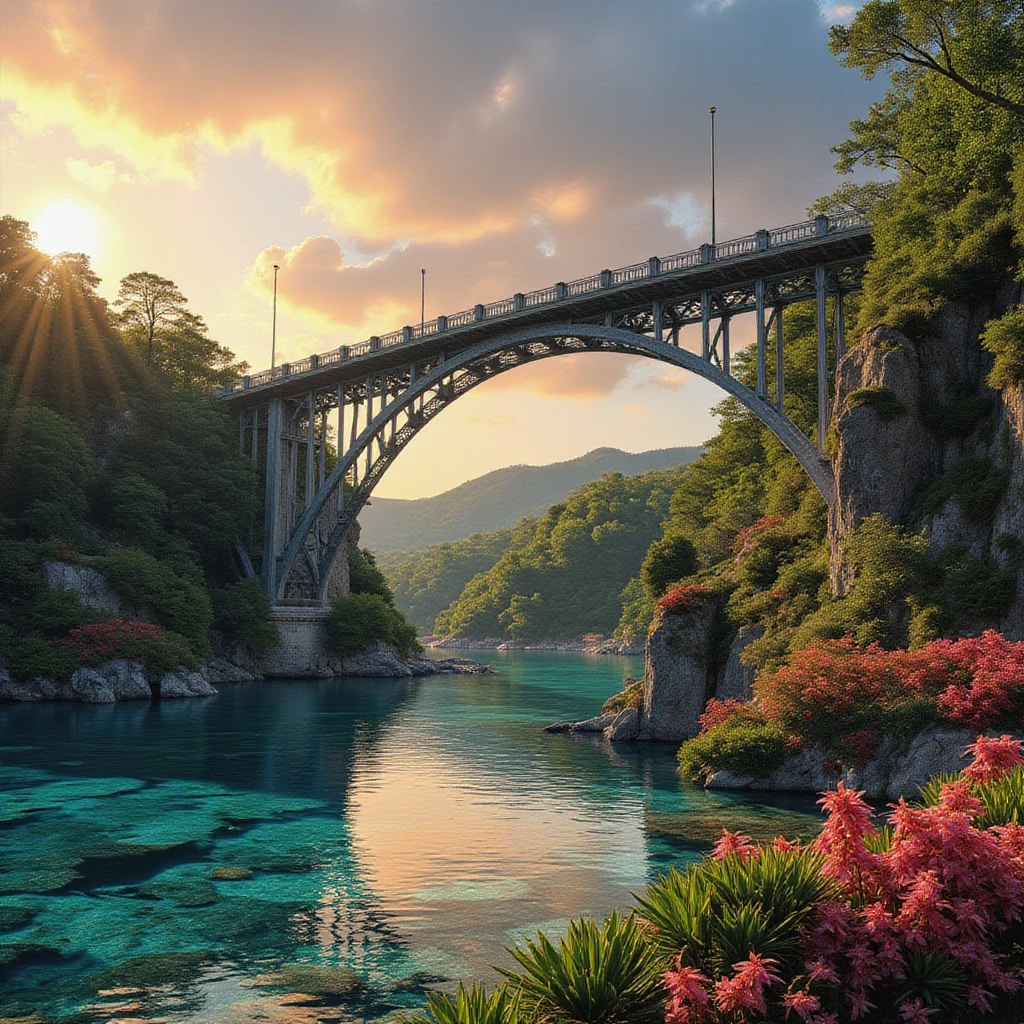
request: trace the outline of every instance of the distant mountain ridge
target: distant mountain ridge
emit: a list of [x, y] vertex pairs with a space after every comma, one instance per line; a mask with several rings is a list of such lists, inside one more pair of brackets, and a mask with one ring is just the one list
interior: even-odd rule
[[517, 465], [493, 471], [433, 497], [412, 500], [375, 498], [359, 517], [361, 529], [360, 546], [377, 551], [417, 551], [432, 545], [511, 527], [524, 517], [541, 515], [576, 488], [609, 473], [619, 472], [627, 476], [688, 463], [699, 457], [704, 448], [693, 446], [630, 453], [611, 448], [598, 448], [576, 459], [544, 466]]

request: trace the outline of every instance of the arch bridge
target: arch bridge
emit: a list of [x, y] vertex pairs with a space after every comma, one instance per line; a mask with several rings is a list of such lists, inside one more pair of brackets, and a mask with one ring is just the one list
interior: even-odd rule
[[[613, 352], [648, 357], [680, 367], [713, 382], [754, 412], [796, 457], [830, 505], [834, 502], [835, 476], [823, 452], [835, 366], [844, 354], [844, 296], [860, 287], [871, 246], [871, 232], [864, 219], [821, 218], [625, 267], [501, 300], [245, 377], [221, 389], [222, 398], [238, 414], [240, 450], [266, 469], [266, 501], [261, 583], [274, 604], [323, 604], [344, 587], [338, 555], [377, 482], [413, 437], [448, 405], [479, 384], [503, 372], [540, 359], [581, 352]], [[785, 375], [775, 372], [773, 393], [768, 392], [769, 369], [783, 366], [785, 307], [810, 299], [817, 303], [817, 431], [813, 441], [785, 414]], [[752, 312], [756, 325], [756, 386], [751, 389], [731, 375], [729, 326], [734, 316]], [[693, 323], [702, 325], [700, 353], [679, 346], [680, 329]], [[337, 433], [337, 463], [328, 444], [330, 427]], [[832, 296], [834, 319], [829, 324], [828, 299]]]

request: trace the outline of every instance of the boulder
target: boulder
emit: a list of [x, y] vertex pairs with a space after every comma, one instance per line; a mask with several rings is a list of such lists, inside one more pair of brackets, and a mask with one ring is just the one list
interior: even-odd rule
[[741, 662], [741, 655], [747, 646], [763, 636], [765, 630], [761, 625], [743, 626], [738, 632], [731, 646], [723, 673], [716, 689], [715, 696], [721, 700], [736, 698], [747, 700], [751, 699], [756, 669]]
[[613, 722], [604, 731], [605, 738], [612, 742], [626, 742], [638, 739], [640, 727], [640, 713], [638, 708], [627, 708], [620, 711], [615, 717]]
[[199, 673], [180, 668], [174, 671], [164, 674], [160, 681], [158, 689], [160, 698], [182, 698], [215, 696], [217, 692]]
[[75, 698], [86, 703], [114, 703], [117, 699], [112, 689], [108, 686], [106, 676], [100, 671], [89, 668], [80, 668], [73, 673], [70, 682], [70, 688]]
[[617, 715], [617, 712], [610, 712], [593, 718], [577, 722], [570, 724], [569, 733], [603, 733], [605, 729], [612, 725]]
[[657, 612], [646, 646], [642, 709], [638, 739], [678, 741], [695, 736], [699, 730], [699, 717], [703, 713], [708, 695], [708, 653], [710, 645], [710, 634], [716, 611], [714, 603], [710, 601], [698, 608], [685, 614]]
[[143, 665], [137, 662], [120, 659], [106, 663], [98, 670], [117, 700], [151, 699], [152, 692], [146, 677]]

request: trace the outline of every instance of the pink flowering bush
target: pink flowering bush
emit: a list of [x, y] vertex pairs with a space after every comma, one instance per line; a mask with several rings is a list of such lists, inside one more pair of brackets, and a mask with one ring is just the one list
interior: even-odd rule
[[682, 745], [679, 763], [694, 777], [763, 760], [766, 738], [772, 734], [775, 751], [781, 741], [789, 751], [817, 743], [824, 752], [824, 762], [839, 774], [844, 767], [862, 766], [873, 758], [887, 733], [906, 740], [931, 723], [976, 729], [1024, 728], [1024, 642], [1011, 642], [991, 629], [976, 637], [934, 641], [916, 650], [887, 650], [876, 644], [861, 646], [852, 637], [821, 641], [793, 654], [785, 665], [757, 679], [753, 702], [709, 700], [698, 737]]
[[167, 670], [183, 665], [191, 667], [195, 664], [195, 657], [185, 638], [152, 623], [114, 618], [102, 622], [89, 624], [73, 629], [61, 642], [61, 646], [81, 665], [97, 665], [113, 659], [125, 659], [143, 662], [155, 670]]
[[694, 611], [703, 605], [708, 598], [712, 596], [712, 590], [707, 586], [700, 584], [688, 584], [675, 587], [666, 592], [657, 602], [657, 607], [666, 613], [678, 614]]

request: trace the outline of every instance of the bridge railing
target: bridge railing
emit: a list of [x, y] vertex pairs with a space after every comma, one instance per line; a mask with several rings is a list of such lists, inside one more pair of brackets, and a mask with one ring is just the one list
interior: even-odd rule
[[851, 213], [830, 218], [825, 216], [727, 241], [714, 246], [704, 245], [697, 249], [602, 272], [475, 307], [350, 346], [342, 346], [330, 352], [248, 375], [221, 388], [222, 397], [242, 390], [264, 386], [278, 379], [301, 374], [356, 357], [480, 322], [509, 316], [526, 309], [552, 305], [610, 287], [687, 270], [714, 262], [787, 246], [824, 236], [866, 228], [869, 222], [862, 215]]

